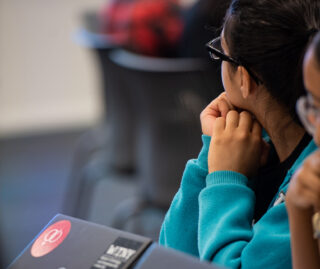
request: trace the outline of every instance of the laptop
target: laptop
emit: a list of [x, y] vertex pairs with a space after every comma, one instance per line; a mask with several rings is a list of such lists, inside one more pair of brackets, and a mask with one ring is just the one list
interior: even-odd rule
[[164, 269], [177, 269], [181, 268], [188, 269], [218, 269], [218, 267], [206, 262], [201, 262], [196, 258], [175, 250], [165, 248], [154, 242], [149, 238], [115, 229], [64, 215], [58, 213], [49, 223], [8, 267], [8, 269], [91, 269]]

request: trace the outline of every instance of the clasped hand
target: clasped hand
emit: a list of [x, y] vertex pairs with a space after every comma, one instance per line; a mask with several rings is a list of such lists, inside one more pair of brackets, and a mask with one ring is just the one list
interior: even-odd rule
[[268, 147], [262, 137], [262, 128], [258, 121], [254, 119], [250, 113], [246, 111], [239, 112], [228, 100], [224, 92], [210, 103], [201, 114], [201, 120], [202, 130], [204, 134], [211, 136], [211, 141], [208, 156], [208, 163], [209, 173], [216, 171], [226, 170], [238, 172], [248, 177], [255, 175], [259, 167], [266, 162]]
[[296, 208], [303, 209], [312, 209], [319, 211], [320, 209], [320, 150], [318, 149], [305, 160], [303, 164], [296, 172], [293, 176], [290, 183], [287, 193], [286, 198], [287, 204]]

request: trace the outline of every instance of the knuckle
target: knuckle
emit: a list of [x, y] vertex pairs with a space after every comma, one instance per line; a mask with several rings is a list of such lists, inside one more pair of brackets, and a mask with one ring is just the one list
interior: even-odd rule
[[245, 141], [248, 140], [249, 136], [249, 133], [244, 131], [239, 131], [237, 134], [237, 140], [241, 141]]
[[294, 179], [299, 182], [301, 181], [301, 177], [303, 173], [303, 169], [301, 168], [298, 170], [297, 170], [293, 178]]
[[222, 92], [216, 99], [218, 100], [219, 99], [225, 99], [226, 97], [226, 92]]
[[311, 166], [311, 160], [310, 159], [306, 159], [303, 164], [301, 168], [299, 170], [299, 174], [301, 174], [301, 171], [305, 170], [309, 170]]
[[312, 155], [310, 156], [306, 159], [304, 164], [306, 165], [304, 166], [311, 167], [313, 163], [313, 159], [314, 159]]
[[212, 137], [212, 139], [215, 145], [221, 145], [223, 142], [223, 137], [219, 135], [216, 135]]
[[245, 111], [241, 111], [240, 114], [241, 117], [251, 118], [251, 116], [249, 112]]
[[297, 195], [301, 197], [302, 196], [304, 196], [304, 191], [302, 187], [298, 186], [296, 189], [296, 191]]
[[225, 120], [225, 118], [223, 117], [218, 117], [217, 119], [216, 117], [215, 124], [216, 125], [220, 125], [224, 124]]
[[227, 116], [230, 117], [231, 115], [231, 117], [236, 115], [238, 113], [234, 110], [230, 110], [229, 112], [228, 110]]
[[226, 119], [227, 118], [223, 117], [218, 118], [220, 119], [221, 124], [225, 125], [226, 123]]
[[303, 181], [304, 183], [303, 171], [299, 171], [296, 176], [295, 179], [297, 183], [297, 185], [299, 188], [303, 188], [302, 186], [304, 185]]

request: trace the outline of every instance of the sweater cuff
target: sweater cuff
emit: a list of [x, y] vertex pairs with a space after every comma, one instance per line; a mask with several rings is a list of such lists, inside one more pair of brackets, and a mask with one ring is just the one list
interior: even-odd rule
[[208, 153], [211, 140], [211, 137], [206, 135], [202, 135], [202, 138], [203, 146], [198, 156], [197, 163], [199, 166], [200, 167], [205, 170], [208, 171]]
[[224, 184], [230, 184], [247, 185], [248, 181], [248, 178], [244, 175], [240, 173], [234, 171], [230, 171], [224, 170], [226, 171], [216, 171], [209, 174], [208, 175], [206, 178], [206, 182], [207, 186], [213, 185]]

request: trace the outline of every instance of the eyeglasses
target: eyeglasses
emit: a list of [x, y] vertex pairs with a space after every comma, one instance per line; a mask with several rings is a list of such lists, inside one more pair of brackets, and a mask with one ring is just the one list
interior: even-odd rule
[[237, 66], [243, 66], [254, 80], [255, 81], [257, 85], [262, 84], [263, 84], [261, 80], [245, 65], [239, 61], [223, 53], [223, 50], [221, 46], [221, 37], [218, 37], [210, 41], [206, 44], [206, 47], [209, 52], [210, 57], [212, 60], [219, 61], [226, 61], [234, 64]]
[[312, 96], [308, 93], [307, 96], [303, 96], [298, 99], [296, 106], [296, 110], [302, 123], [309, 134], [313, 136], [315, 133], [316, 127], [316, 123], [317, 119], [320, 119], [320, 108], [315, 106], [313, 102]]

